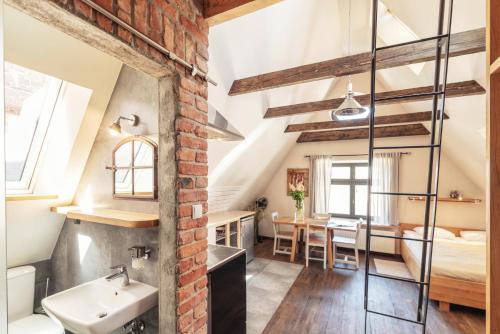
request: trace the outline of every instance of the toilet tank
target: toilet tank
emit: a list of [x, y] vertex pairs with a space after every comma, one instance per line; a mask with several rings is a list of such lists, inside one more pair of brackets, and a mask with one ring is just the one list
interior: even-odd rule
[[34, 302], [35, 271], [34, 266], [23, 266], [12, 268], [7, 270], [7, 281], [8, 303], [8, 323], [28, 316], [33, 314]]

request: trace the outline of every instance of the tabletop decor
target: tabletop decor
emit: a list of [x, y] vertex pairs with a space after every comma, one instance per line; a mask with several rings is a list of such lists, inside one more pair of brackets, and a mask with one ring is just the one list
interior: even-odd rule
[[453, 190], [451, 191], [450, 192], [449, 197], [453, 199], [462, 200], [462, 198], [463, 198], [461, 193], [457, 190]]
[[298, 220], [304, 220], [304, 207], [305, 189], [304, 185], [302, 181], [299, 181], [296, 185], [289, 183], [289, 187], [291, 191], [291, 196], [295, 202], [296, 211], [295, 212], [295, 219]]

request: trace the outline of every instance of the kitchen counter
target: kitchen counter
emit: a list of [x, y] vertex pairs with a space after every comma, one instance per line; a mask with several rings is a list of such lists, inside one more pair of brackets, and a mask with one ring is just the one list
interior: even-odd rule
[[226, 246], [208, 244], [208, 251], [207, 266], [208, 286], [208, 334], [228, 334], [245, 333], [246, 325], [246, 259], [245, 250]]
[[253, 211], [239, 211], [233, 210], [235, 211], [224, 211], [212, 213], [207, 213], [208, 220], [207, 227], [216, 227], [220, 226], [225, 225], [232, 222], [239, 221], [241, 218], [253, 215], [256, 213]]
[[245, 250], [236, 248], [219, 245], [215, 245], [209, 244], [208, 246], [207, 269], [208, 273], [220, 267], [226, 263], [237, 257], [243, 253], [245, 253]]
[[[234, 210], [232, 211], [224, 211], [207, 214], [208, 222], [207, 221], [208, 235], [208, 242], [212, 244], [222, 244], [218, 241], [223, 240], [226, 246], [234, 246], [238, 248], [244, 248], [242, 242], [242, 222], [246, 220], [249, 217], [253, 218], [255, 211], [240, 211]], [[217, 237], [217, 230], [222, 233], [222, 237]]]

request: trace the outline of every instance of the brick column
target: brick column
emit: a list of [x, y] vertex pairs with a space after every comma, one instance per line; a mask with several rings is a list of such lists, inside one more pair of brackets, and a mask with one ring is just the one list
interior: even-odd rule
[[206, 264], [207, 256], [207, 216], [197, 219], [191, 219], [191, 205], [197, 203], [201, 203], [206, 214], [208, 193], [206, 189], [208, 172], [207, 157], [207, 132], [206, 128], [207, 120], [207, 87], [188, 77], [181, 77], [178, 89], [178, 113], [175, 123], [177, 139], [177, 148], [176, 153], [178, 177], [178, 205], [177, 241], [178, 245], [177, 254], [178, 261], [177, 265], [178, 283], [177, 299], [178, 305], [178, 332], [206, 332], [207, 311], [207, 268]]

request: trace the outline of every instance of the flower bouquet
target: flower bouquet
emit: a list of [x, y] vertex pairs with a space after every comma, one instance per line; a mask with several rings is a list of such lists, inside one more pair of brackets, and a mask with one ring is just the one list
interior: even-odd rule
[[289, 184], [290, 192], [291, 196], [295, 202], [296, 211], [295, 214], [295, 219], [298, 220], [304, 220], [304, 207], [305, 189], [303, 181], [298, 181], [295, 185], [291, 183]]

